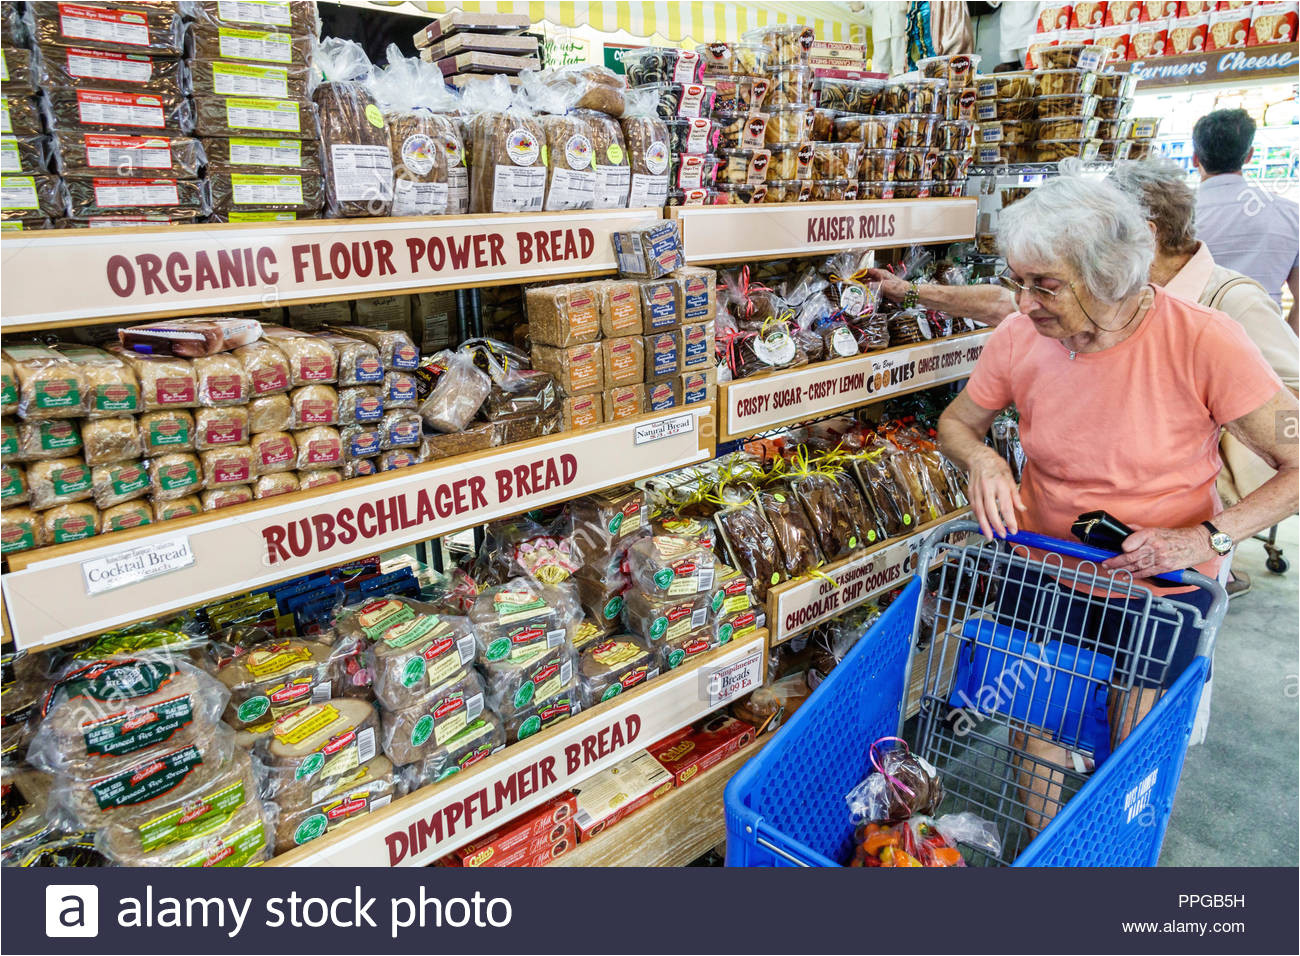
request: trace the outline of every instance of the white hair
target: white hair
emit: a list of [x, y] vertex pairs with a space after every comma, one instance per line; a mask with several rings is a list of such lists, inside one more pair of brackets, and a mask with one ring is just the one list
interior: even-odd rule
[[998, 243], [1004, 258], [1042, 260], [1063, 264], [1078, 276], [1092, 295], [1103, 302], [1114, 304], [1137, 292], [1147, 282], [1155, 251], [1155, 242], [1139, 202], [1108, 181], [1087, 179], [1067, 172], [1045, 182], [1001, 212], [998, 225]]

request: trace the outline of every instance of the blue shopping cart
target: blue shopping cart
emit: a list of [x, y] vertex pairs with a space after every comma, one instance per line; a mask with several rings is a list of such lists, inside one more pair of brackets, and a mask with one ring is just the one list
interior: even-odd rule
[[[851, 856], [853, 833], [844, 796], [871, 771], [868, 746], [881, 736], [908, 736], [913, 751], [938, 768], [947, 794], [939, 813], [970, 811], [998, 826], [1001, 851], [966, 851], [971, 865], [1154, 866], [1159, 856], [1217, 632], [1228, 600], [1220, 584], [1192, 570], [1171, 574], [1169, 580], [1206, 590], [1212, 598], [1205, 612], [1098, 567], [1111, 554], [1082, 545], [1025, 533], [989, 543], [970, 520], [956, 520], [934, 530], [920, 549], [917, 575], [767, 746], [732, 778], [725, 792], [728, 866], [836, 866]], [[1166, 691], [1159, 690], [1174, 658], [1169, 629], [1186, 624], [1200, 632], [1195, 657]], [[910, 700], [917, 712], [913, 731], [904, 735]]]

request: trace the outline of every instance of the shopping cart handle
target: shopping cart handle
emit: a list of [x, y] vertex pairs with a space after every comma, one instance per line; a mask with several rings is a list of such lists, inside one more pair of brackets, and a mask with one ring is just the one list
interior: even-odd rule
[[[1005, 540], [1010, 543], [1092, 562], [1099, 564], [1117, 555], [1117, 553], [1093, 547], [1079, 542], [1053, 538], [1032, 532], [1020, 532], [1006, 536]], [[1156, 576], [1152, 580], [1169, 585], [1185, 585], [1193, 583], [1185, 579], [1187, 571], [1179, 570]]]

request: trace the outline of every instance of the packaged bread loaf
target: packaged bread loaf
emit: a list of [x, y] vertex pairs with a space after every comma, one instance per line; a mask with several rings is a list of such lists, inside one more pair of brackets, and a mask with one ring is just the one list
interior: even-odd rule
[[28, 422], [21, 422], [16, 426], [18, 438], [16, 450], [6, 455], [13, 460], [28, 462], [80, 455], [84, 449], [81, 431], [77, 420], [61, 419], [47, 419]]
[[199, 458], [192, 454], [181, 452], [171, 452], [151, 459], [149, 463], [151, 488], [151, 496], [155, 502], [171, 500], [194, 495], [204, 486], [203, 471]]
[[330, 646], [310, 640], [278, 638], [252, 645], [242, 654], [229, 660], [214, 673], [229, 695], [224, 714], [225, 723], [237, 730], [259, 734], [270, 730], [275, 721], [308, 703], [317, 703], [334, 698], [331, 664], [334, 652]]
[[630, 192], [631, 173], [629, 157], [621, 125], [617, 119], [605, 112], [594, 110], [577, 110], [574, 114], [584, 119], [587, 124], [593, 149], [592, 166], [596, 178], [593, 208], [627, 208]]
[[670, 598], [652, 596], [636, 587], [627, 592], [622, 614], [623, 627], [648, 643], [675, 641], [694, 635], [703, 635], [710, 616], [710, 591], [702, 591], [696, 594]]
[[[277, 23], [243, 24], [221, 23], [200, 20], [192, 25], [190, 32], [192, 48], [191, 58], [212, 61], [224, 59], [285, 67], [303, 67], [311, 63], [316, 44], [315, 32], [287, 29]], [[237, 6], [247, 12], [250, 7], [275, 6], [275, 4], [226, 4], [227, 9]]]
[[602, 396], [594, 394], [565, 398], [562, 403], [562, 431], [573, 431], [591, 427], [604, 423]]
[[18, 389], [17, 411], [21, 418], [31, 420], [80, 417], [84, 413], [87, 394], [85, 374], [81, 366], [58, 353], [39, 345], [16, 344], [5, 346], [3, 354], [12, 368]]
[[145, 526], [153, 523], [153, 511], [150, 505], [142, 499], [128, 502], [101, 509], [101, 532], [106, 534], [112, 532]]
[[246, 404], [252, 397], [252, 382], [240, 358], [225, 352], [193, 359], [193, 366], [197, 384], [199, 404], [211, 408]]
[[193, 408], [199, 406], [197, 380], [192, 362], [188, 359], [162, 355], [149, 355], [138, 353], [117, 345], [110, 349], [131, 367], [140, 385], [142, 405], [144, 412], [171, 409]]
[[412, 325], [412, 296], [401, 295], [376, 296], [353, 300], [354, 325], [375, 329], [408, 332]]
[[339, 469], [322, 468], [301, 472], [298, 476], [301, 489], [306, 490], [310, 488], [334, 484], [343, 480], [343, 472]]
[[251, 386], [250, 398], [256, 398], [288, 391], [291, 386], [290, 364], [282, 351], [269, 341], [259, 340], [235, 349], [232, 354], [241, 364]]
[[397, 601], [402, 609], [382, 621], [386, 626], [375, 634], [367, 654], [367, 665], [371, 671], [375, 695], [385, 709], [397, 711], [416, 706], [438, 688], [463, 681], [472, 669], [476, 650], [473, 631], [466, 618], [438, 613], [432, 606], [403, 599], [386, 598], [381, 601]]
[[613, 422], [644, 413], [646, 394], [644, 385], [619, 386], [602, 392], [603, 408], [603, 417], [606, 422]]
[[[545, 91], [554, 96], [561, 111], [595, 112], [612, 117], [621, 116], [625, 107], [623, 78], [606, 67], [591, 65], [567, 65], [548, 70], [545, 76]], [[549, 108], [554, 108], [550, 99], [542, 98]]]
[[491, 392], [491, 379], [476, 367], [467, 352], [443, 352], [430, 357], [422, 367], [435, 377], [436, 383], [419, 407], [419, 414], [426, 425], [440, 432], [456, 432], [464, 430]]
[[250, 445], [257, 474], [261, 476], [293, 471], [296, 467], [297, 457], [297, 446], [294, 438], [286, 431], [279, 430], [258, 433], [251, 436]]
[[541, 122], [545, 133], [547, 177], [544, 209], [553, 210], [589, 209], [594, 207], [597, 177], [593, 167], [594, 150], [589, 124], [578, 114], [543, 116]]
[[682, 383], [680, 375], [669, 379], [646, 384], [646, 412], [660, 411], [676, 407], [682, 404]]
[[348, 697], [340, 697], [326, 702], [312, 703], [277, 720], [257, 748], [268, 766], [268, 789], [283, 809], [292, 812], [293, 807], [311, 803], [312, 794], [322, 785], [352, 772], [355, 767], [372, 759], [378, 752], [378, 717], [371, 702]]
[[212, 167], [208, 169], [206, 180], [212, 213], [229, 222], [232, 216], [251, 210], [256, 212], [287, 211], [315, 215], [324, 205], [324, 181], [317, 171], [304, 169], [269, 172], [243, 172]]
[[[276, 170], [295, 173], [305, 170], [320, 170], [320, 149], [316, 140], [281, 137], [271, 130], [258, 130], [256, 134], [230, 137], [206, 137], [202, 145], [210, 168], [226, 170], [235, 173], [263, 173]], [[268, 317], [262, 321], [281, 322], [283, 317]], [[314, 126], [309, 122], [307, 133], [313, 132]], [[278, 119], [279, 106], [274, 117]]]
[[263, 432], [281, 432], [287, 430], [293, 422], [294, 408], [289, 396], [281, 393], [252, 400], [248, 407], [248, 428], [250, 433], [255, 434]]
[[537, 344], [562, 347], [594, 341], [600, 336], [600, 320], [597, 298], [590, 284], [573, 283], [526, 288], [525, 295], [530, 340]]
[[250, 483], [256, 475], [251, 449], [246, 444], [204, 451], [199, 456], [204, 479], [203, 488], [209, 490]]
[[82, 430], [84, 456], [88, 464], [97, 465], [137, 458], [143, 454], [143, 447], [136, 419], [130, 416], [85, 421]]
[[273, 343], [287, 358], [289, 366], [290, 385], [297, 386], [335, 382], [337, 377], [337, 364], [334, 351], [328, 342], [307, 333], [279, 326], [263, 326], [263, 335]]
[[[165, 133], [171, 135], [187, 135], [194, 130], [194, 114], [188, 98], [177, 88], [144, 92], [122, 89], [86, 89], [52, 87], [44, 91], [46, 96], [42, 103], [46, 119], [52, 129], [80, 132], [101, 132], [133, 135], [138, 134]], [[15, 134], [20, 128], [15, 124]]]
[[142, 449], [145, 456], [152, 457], [172, 452], [191, 451], [195, 449], [195, 419], [191, 412], [181, 409], [148, 412], [138, 418], [138, 427]]
[[[146, 494], [150, 486], [149, 472], [142, 461], [136, 460], [96, 466], [92, 471], [93, 496], [96, 506], [102, 510], [142, 497]], [[104, 530], [117, 530], [107, 526]], [[109, 516], [105, 515], [106, 523]]]
[[501, 721], [488, 711], [484, 711], [479, 718], [467, 726], [462, 732], [442, 746], [428, 750], [420, 761], [407, 768], [411, 787], [419, 787], [439, 782], [467, 769], [501, 749], [506, 741]]
[[662, 207], [667, 199], [669, 167], [670, 163], [669, 134], [666, 124], [657, 114], [657, 98], [653, 96], [629, 96], [622, 122], [622, 129], [628, 155], [630, 172], [630, 185], [629, 208]]
[[491, 423], [481, 423], [469, 426], [463, 432], [449, 433], [426, 433], [422, 438], [420, 453], [424, 461], [432, 461], [462, 455], [492, 447], [495, 439], [495, 429]]
[[374, 347], [378, 351], [380, 363], [385, 370], [414, 371], [419, 365], [420, 358], [419, 351], [406, 331], [351, 325], [330, 326], [329, 331], [362, 341]]
[[287, 307], [290, 328], [304, 332], [315, 332], [331, 324], [349, 324], [352, 320], [353, 310], [352, 303], [347, 301], [324, 301], [320, 302], [295, 303]]
[[148, 177], [124, 178], [68, 175], [63, 178], [68, 197], [68, 215], [79, 220], [108, 216], [139, 216], [150, 215], [170, 217], [175, 220], [192, 220], [207, 215], [210, 209], [206, 187], [202, 181]]
[[338, 423], [338, 393], [331, 385], [307, 385], [293, 390], [289, 397], [292, 409], [290, 424], [295, 429], [324, 425], [333, 425]]
[[370, 64], [362, 47], [354, 41], [331, 37], [321, 43], [313, 58], [314, 68], [323, 79], [312, 94], [320, 130], [328, 209], [331, 216], [360, 217], [390, 215], [394, 186], [393, 167], [384, 115], [362, 81], [370, 70]]
[[241, 62], [225, 59], [213, 60], [191, 59], [187, 65], [191, 95], [198, 97], [238, 97], [301, 101], [309, 99], [309, 71], [306, 65]]
[[195, 26], [204, 28], [227, 27], [282, 30], [292, 36], [317, 36], [320, 31], [320, 21], [316, 3], [311, 0], [291, 0], [287, 2], [257, 3], [222, 2], [218, 0], [197, 0], [184, 5], [186, 15], [195, 21]]
[[379, 447], [382, 452], [397, 448], [419, 448], [422, 436], [422, 420], [418, 413], [407, 410], [394, 410], [386, 413], [378, 428]]
[[380, 754], [346, 774], [341, 775], [312, 793], [313, 802], [297, 806], [290, 811], [281, 811], [276, 822], [275, 853], [282, 853], [316, 839], [372, 812], [381, 808], [408, 791], [406, 780], [387, 757]]
[[152, 53], [178, 57], [183, 51], [184, 25], [179, 3], [139, 2], [114, 2], [110, 10], [92, 5], [79, 5], [43, 1], [28, 3], [28, 21], [34, 41], [44, 45], [87, 48], [113, 51], [127, 49], [135, 53]]
[[477, 720], [484, 711], [484, 692], [476, 671], [469, 669], [457, 681], [446, 683], [429, 692], [416, 704], [401, 710], [384, 709], [381, 718], [381, 741], [384, 754], [398, 764], [409, 764], [421, 759], [430, 751], [445, 746]]
[[659, 670], [656, 656], [648, 644], [631, 634], [619, 634], [592, 644], [581, 652], [579, 666], [585, 705], [592, 706], [633, 688], [656, 676]]
[[470, 612], [478, 644], [478, 661], [490, 682], [498, 664], [507, 674], [512, 666], [526, 663], [553, 647], [569, 643], [574, 629], [581, 616], [576, 599], [568, 588], [548, 586], [525, 578], [514, 578], [504, 584], [487, 589], [478, 596]]
[[572, 686], [576, 675], [574, 651], [565, 643], [554, 646], [526, 661], [518, 662], [500, 661], [489, 670], [486, 684], [488, 705], [495, 714], [508, 721], [542, 701], [569, 690]]
[[603, 389], [602, 342], [593, 342], [564, 348], [535, 345], [532, 350], [532, 362], [535, 368], [552, 373], [565, 393], [570, 396], [598, 392]]
[[74, 344], [56, 343], [51, 347], [61, 355], [77, 364], [81, 370], [86, 391], [85, 414], [90, 419], [139, 413], [142, 406], [138, 385], [131, 369], [117, 357], [101, 349]]
[[368, 343], [356, 338], [325, 332], [318, 332], [315, 336], [328, 342], [333, 348], [337, 357], [338, 385], [343, 386], [382, 384], [384, 372], [377, 349]]
[[300, 471], [341, 467], [344, 460], [342, 443], [338, 430], [329, 426], [317, 426], [296, 432], [294, 436], [298, 451], [296, 467]]
[[361, 424], [374, 424], [382, 419], [384, 407], [382, 391], [377, 387], [347, 387], [338, 390], [338, 419], [340, 425]]
[[27, 507], [6, 505], [0, 513], [0, 554], [8, 554], [31, 549], [46, 544], [42, 526], [36, 512]]
[[98, 508], [86, 501], [54, 506], [38, 514], [42, 526], [41, 535], [47, 544], [53, 545], [82, 540], [99, 534], [101, 525]]
[[635, 280], [623, 279], [611, 279], [585, 284], [595, 292], [601, 330], [606, 338], [611, 338], [642, 333], [642, 315], [639, 283]]
[[199, 451], [247, 443], [250, 438], [248, 409], [244, 406], [199, 409], [195, 416], [195, 448]]
[[292, 471], [261, 475], [255, 480], [252, 487], [254, 500], [258, 500], [298, 491], [300, 487], [299, 478]]
[[69, 503], [83, 501], [92, 497], [92, 477], [90, 468], [80, 458], [66, 457], [31, 463], [27, 468], [27, 478], [30, 496], [30, 505], [33, 510], [40, 511]]
[[0, 500], [4, 507], [9, 507], [27, 502], [30, 497], [25, 470], [22, 465], [6, 462], [0, 465]]
[[471, 169], [470, 213], [541, 211], [544, 204], [547, 176], [547, 163], [542, 148], [546, 141], [545, 131], [541, 123], [511, 90], [503, 77], [497, 76], [467, 88], [463, 98], [463, 110], [472, 116], [469, 121], [470, 153], [473, 158]]
[[170, 500], [158, 500], [155, 494], [152, 501], [155, 521], [161, 522], [190, 516], [201, 513], [201, 503], [197, 493]]
[[524, 708], [513, 710], [504, 723], [507, 743], [516, 743], [581, 712], [581, 702], [575, 680], [570, 688], [548, 698], [535, 700], [533, 704]]
[[411, 373], [399, 371], [387, 371], [384, 376], [384, 380], [381, 390], [382, 400], [386, 410], [401, 409], [415, 409], [419, 408], [418, 387], [417, 379]]
[[5, 416], [17, 412], [19, 399], [19, 384], [12, 365], [8, 357], [0, 353], [0, 410]]

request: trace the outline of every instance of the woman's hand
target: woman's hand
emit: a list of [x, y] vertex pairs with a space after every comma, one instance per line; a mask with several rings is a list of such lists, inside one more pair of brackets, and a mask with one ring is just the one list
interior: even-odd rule
[[909, 283], [887, 270], [876, 268], [869, 268], [867, 272], [868, 278], [873, 281], [879, 281], [882, 295], [891, 302], [898, 303], [904, 299], [910, 287]]
[[1127, 571], [1135, 578], [1146, 578], [1189, 568], [1217, 557], [1209, 542], [1209, 534], [1203, 526], [1189, 528], [1149, 528], [1137, 530], [1123, 541], [1123, 553], [1104, 562], [1100, 567], [1111, 572]]
[[985, 537], [992, 541], [995, 532], [1000, 538], [1019, 532], [1016, 510], [1026, 510], [1009, 465], [998, 453], [983, 445], [983, 450], [972, 457], [969, 466], [968, 498], [975, 516]]

